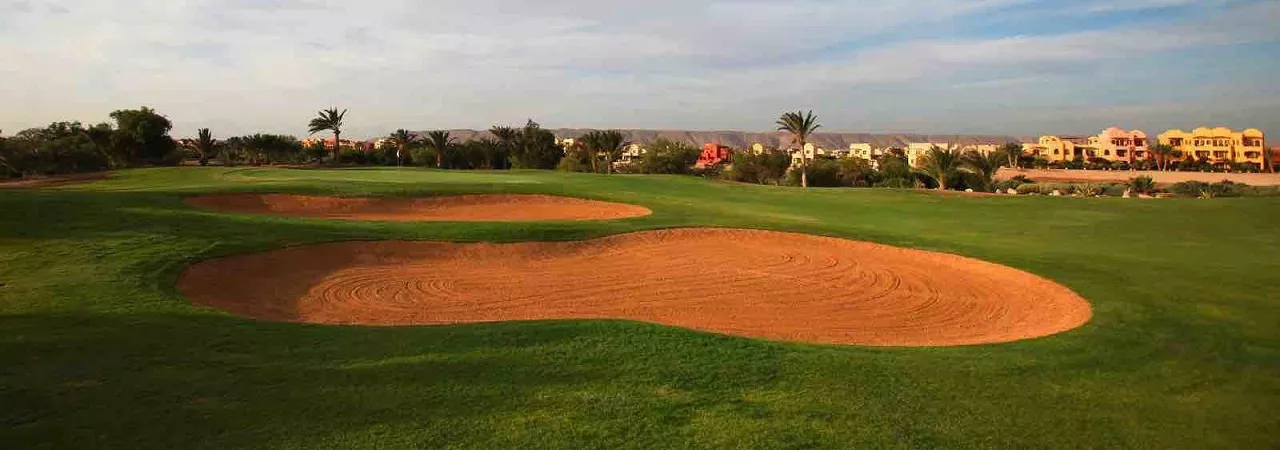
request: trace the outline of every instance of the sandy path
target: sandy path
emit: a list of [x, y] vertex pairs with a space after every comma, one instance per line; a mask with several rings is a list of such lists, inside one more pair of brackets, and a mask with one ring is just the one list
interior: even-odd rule
[[420, 242], [350, 242], [314, 245], [211, 260], [190, 266], [179, 278], [178, 289], [192, 301], [240, 315], [271, 320], [340, 324], [399, 325], [575, 318], [631, 319], [741, 336], [823, 343], [910, 346], [959, 345], [1004, 342], [1050, 335], [1078, 327], [1091, 319], [1091, 305], [1067, 288], [1023, 271], [970, 258], [832, 238], [767, 231], [712, 229], [679, 229], [635, 233], [577, 242], [536, 242], [511, 244]]
[[353, 220], [397, 221], [533, 221], [556, 220], [604, 220], [646, 216], [653, 212], [647, 208], [640, 206], [555, 196], [502, 194], [492, 195], [464, 195], [417, 198], [347, 198], [270, 194], [223, 194], [192, 197], [184, 200], [189, 206], [220, 211], [271, 215]]
[[1200, 181], [1208, 183], [1214, 183], [1226, 180], [1257, 186], [1267, 186], [1280, 185], [1280, 174], [1264, 173], [1222, 173], [1155, 171], [1111, 171], [1089, 170], [1039, 169], [1027, 169], [1015, 170], [1003, 168], [997, 172], [996, 179], [1003, 180], [1018, 175], [1023, 175], [1038, 182], [1126, 182], [1130, 179], [1139, 176], [1150, 176], [1157, 183], [1164, 185], [1188, 181]]

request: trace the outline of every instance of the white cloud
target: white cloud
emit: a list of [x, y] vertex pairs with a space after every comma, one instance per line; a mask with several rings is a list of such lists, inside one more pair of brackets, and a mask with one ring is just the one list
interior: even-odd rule
[[[459, 2], [282, 0], [0, 1], [0, 96], [23, 107], [0, 110], [0, 128], [12, 130], [62, 119], [103, 120], [111, 109], [149, 104], [174, 118], [182, 134], [212, 123], [232, 134], [260, 130], [300, 134], [313, 110], [333, 105], [351, 108], [350, 133], [370, 137], [396, 128], [477, 127], [535, 117], [555, 126], [767, 128], [775, 111], [814, 106], [837, 121], [887, 129], [913, 123], [940, 131], [966, 128], [971, 118], [915, 120], [933, 114], [926, 102], [974, 103], [970, 90], [1017, 89], [1034, 98], [1053, 100], [1039, 91], [1109, 73], [1106, 60], [1136, 64], [1153, 52], [1276, 41], [1277, 2], [1226, 8], [1189, 23], [1170, 22], [1076, 32], [1054, 27], [1055, 34], [967, 37], [965, 23], [1006, 7], [1036, 7], [1031, 0], [803, 1], [728, 0], [625, 2], [570, 0], [519, 3], [497, 0]], [[1174, 4], [1177, 0], [1096, 1], [1075, 7], [1097, 11], [1135, 10]], [[826, 128], [851, 128], [833, 123]]]

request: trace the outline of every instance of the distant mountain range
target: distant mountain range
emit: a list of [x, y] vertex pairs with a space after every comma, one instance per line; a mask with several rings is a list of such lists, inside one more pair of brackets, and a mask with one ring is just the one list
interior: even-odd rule
[[[1034, 139], [1011, 136], [991, 135], [937, 135], [903, 134], [839, 133], [815, 133], [809, 140], [820, 147], [831, 149], [846, 148], [853, 143], [870, 143], [874, 148], [905, 147], [907, 143], [920, 142], [972, 144], [1000, 144], [1008, 142], [1030, 142]], [[631, 142], [647, 145], [661, 138], [701, 147], [706, 143], [716, 143], [735, 148], [747, 148], [758, 142], [770, 147], [783, 147], [791, 143], [790, 135], [779, 132], [703, 131], [673, 130], [618, 130], [625, 134]], [[494, 137], [486, 131], [463, 129], [450, 130], [451, 135], [461, 141]], [[550, 129], [558, 138], [577, 138], [591, 131], [590, 129]]]

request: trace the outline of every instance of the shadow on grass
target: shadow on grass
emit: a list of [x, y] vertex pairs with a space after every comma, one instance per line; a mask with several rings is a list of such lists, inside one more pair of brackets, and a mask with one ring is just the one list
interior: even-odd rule
[[775, 378], [780, 356], [795, 347], [684, 331], [638, 323], [598, 321], [538, 322], [415, 328], [331, 327], [253, 322], [215, 314], [122, 316], [33, 314], [0, 317], [0, 368], [1, 440], [25, 449], [38, 444], [75, 448], [138, 447], [244, 447], [288, 444], [309, 446], [364, 435], [373, 429], [411, 432], [398, 438], [404, 443], [496, 442], [508, 434], [539, 433], [536, 415], [552, 411], [574, 420], [592, 420], [619, 429], [654, 425], [632, 421], [633, 414], [686, 424], [697, 403], [708, 398], [729, 397], [747, 387], [768, 384]]

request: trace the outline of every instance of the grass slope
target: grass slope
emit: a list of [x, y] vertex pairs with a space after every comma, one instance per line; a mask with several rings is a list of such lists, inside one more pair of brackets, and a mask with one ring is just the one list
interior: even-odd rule
[[[41, 190], [0, 190], [0, 442], [11, 448], [294, 448], [429, 447], [523, 448], [730, 447], [921, 448], [925, 447], [1268, 448], [1280, 447], [1280, 257], [1280, 198], [1161, 200], [966, 197], [893, 190], [809, 190], [727, 184], [680, 177], [575, 175], [543, 172], [467, 173], [418, 170], [295, 170], [174, 168], [125, 171], [103, 182]], [[580, 238], [641, 229], [699, 225], [768, 228], [839, 236], [957, 253], [1012, 265], [1064, 283], [1093, 302], [1096, 318], [1083, 328], [1048, 338], [1002, 345], [949, 348], [869, 348], [800, 345], [721, 336], [650, 324], [620, 321], [564, 321], [405, 328], [335, 327], [254, 322], [188, 304], [172, 287], [184, 265], [215, 256], [320, 241], [387, 238], [509, 241]], [[510, 192], [562, 194], [643, 204], [655, 210], [651, 217], [611, 222], [511, 224], [362, 223], [220, 214], [186, 208], [182, 195], [230, 191], [399, 195], [454, 192]]]

